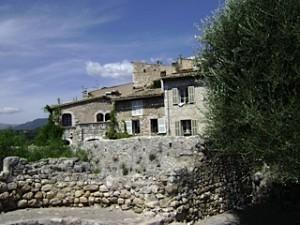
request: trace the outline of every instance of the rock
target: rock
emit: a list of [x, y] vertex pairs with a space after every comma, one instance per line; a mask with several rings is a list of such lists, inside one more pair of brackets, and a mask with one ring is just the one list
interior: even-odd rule
[[105, 185], [101, 185], [99, 189], [101, 193], [102, 192], [108, 192], [109, 191], [107, 187]]
[[134, 198], [132, 204], [138, 206], [138, 207], [142, 207], [144, 205], [144, 201], [142, 199], [138, 198]]
[[32, 199], [34, 195], [33, 192], [27, 192], [29, 193], [25, 193], [22, 197], [27, 200], [28, 200]]
[[178, 186], [175, 184], [168, 184], [165, 189], [166, 191], [169, 195], [173, 195], [177, 194], [178, 190]]
[[83, 196], [84, 192], [81, 190], [76, 190], [75, 193], [75, 197], [78, 198], [82, 196]]
[[57, 193], [56, 197], [61, 200], [63, 200], [65, 198], [65, 194], [60, 192], [58, 193]]
[[162, 198], [159, 202], [160, 207], [165, 208], [169, 207], [171, 202], [171, 199], [167, 198], [163, 199]]
[[7, 184], [3, 182], [0, 181], [0, 192], [4, 192], [8, 190]]
[[128, 210], [131, 208], [130, 206], [126, 205], [121, 205], [121, 208], [123, 211]]
[[26, 183], [21, 187], [21, 191], [24, 193], [30, 191], [31, 191], [31, 186], [27, 183]]
[[53, 185], [51, 184], [47, 184], [43, 186], [42, 186], [41, 190], [45, 192], [51, 191], [53, 189]]
[[145, 205], [147, 207], [153, 209], [160, 204], [159, 203], [158, 201], [148, 201], [150, 202], [146, 202]]
[[89, 184], [91, 185], [84, 186], [83, 190], [87, 191], [94, 192], [99, 190], [99, 186], [95, 184]]
[[[10, 191], [18, 189], [17, 188], [17, 183], [15, 182], [11, 182], [7, 184], [7, 189]], [[1, 187], [0, 188], [1, 191]], [[1, 186], [1, 183], [0, 185]]]
[[53, 206], [57, 206], [61, 205], [62, 202], [63, 201], [57, 198], [52, 198], [54, 199], [50, 199], [49, 203], [51, 203], [49, 204]]
[[131, 193], [127, 190], [122, 190], [120, 194], [120, 197], [126, 199], [130, 198], [131, 197]]
[[8, 157], [4, 158], [3, 163], [3, 169], [0, 173], [0, 181], [5, 181], [7, 179], [11, 172], [11, 169], [18, 163], [20, 158], [18, 157], [10, 156], [12, 157]]
[[18, 202], [17, 204], [18, 208], [24, 208], [28, 206], [28, 201], [23, 199], [19, 201]]
[[108, 199], [104, 197], [105, 198], [102, 198], [101, 202], [104, 204], [109, 204], [109, 200]]
[[46, 197], [47, 199], [51, 199], [55, 197], [56, 196], [56, 192], [50, 191], [46, 193]]
[[31, 191], [35, 192], [40, 191], [42, 186], [41, 183], [33, 183], [31, 187]]
[[36, 208], [41, 207], [42, 204], [40, 200], [35, 199], [32, 199], [28, 200], [28, 205], [29, 207], [33, 207]]
[[165, 197], [165, 196], [161, 194], [157, 194], [156, 197], [158, 199], [164, 199]]
[[156, 216], [156, 213], [155, 212], [147, 211], [148, 212], [144, 212], [143, 214], [145, 217], [152, 218]]
[[87, 204], [88, 203], [88, 199], [85, 197], [83, 196], [79, 198], [79, 202], [83, 204]]
[[134, 212], [139, 214], [143, 212], [143, 209], [139, 207], [134, 207], [133, 210]]
[[122, 198], [118, 198], [118, 202], [117, 200], [118, 205], [123, 205], [125, 202], [126, 201]]
[[5, 200], [9, 198], [9, 192], [4, 192], [0, 194], [0, 200]]
[[43, 197], [43, 193], [41, 192], [36, 192], [34, 196], [35, 199], [42, 199]]
[[171, 207], [176, 208], [181, 204], [179, 202], [175, 200], [174, 202], [173, 200], [170, 204]]

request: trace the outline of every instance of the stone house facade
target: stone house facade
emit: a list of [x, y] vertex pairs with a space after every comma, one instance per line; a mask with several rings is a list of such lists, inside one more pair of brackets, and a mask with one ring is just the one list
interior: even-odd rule
[[115, 109], [118, 122], [119, 122], [119, 130], [126, 131], [131, 135], [150, 136], [158, 135], [179, 136], [189, 136], [201, 134], [204, 126], [204, 103], [205, 87], [201, 86], [196, 77], [197, 70], [193, 66], [193, 60], [180, 58], [170, 66], [164, 66], [159, 63], [155, 64], [150, 64], [139, 62], [133, 62], [133, 71], [132, 75], [133, 83], [119, 85], [112, 87], [107, 87], [89, 92], [83, 91], [83, 99], [77, 100], [67, 103], [51, 106], [61, 110], [61, 125], [65, 127], [64, 139], [71, 143], [75, 143], [104, 138], [110, 119], [110, 112]]
[[159, 89], [151, 89], [153, 90], [141, 91], [131, 95], [124, 98], [120, 98], [115, 100], [115, 107], [117, 114], [118, 120], [123, 122], [125, 126], [124, 125], [122, 130], [132, 135], [138, 135], [151, 136], [161, 134], [166, 134], [165, 122], [164, 113], [164, 105], [163, 92]]
[[187, 136], [201, 134], [204, 128], [205, 122], [204, 112], [205, 112], [204, 102], [205, 98], [205, 87], [199, 83], [196, 77], [196, 72], [191, 68], [189, 69], [179, 70], [175, 73], [165, 75], [167, 76], [162, 77], [164, 90], [164, 101], [168, 135], [175, 136]]

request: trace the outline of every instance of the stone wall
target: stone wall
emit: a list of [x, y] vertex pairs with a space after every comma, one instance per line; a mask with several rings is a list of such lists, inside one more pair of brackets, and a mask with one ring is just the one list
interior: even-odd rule
[[132, 77], [134, 85], [134, 88], [138, 88], [149, 87], [153, 84], [153, 81], [158, 80], [160, 80], [160, 72], [166, 68], [168, 66], [164, 66], [159, 64], [151, 64], [139, 62], [133, 62], [133, 70]]
[[137, 173], [149, 176], [160, 175], [167, 175], [177, 170], [186, 169], [192, 171], [194, 167], [194, 163], [195, 159], [194, 154], [196, 150], [196, 144], [202, 141], [198, 136], [184, 137], [179, 137], [142, 136], [117, 140], [107, 140], [88, 142], [82, 143], [81, 148], [86, 150], [89, 152], [92, 165], [100, 169], [102, 174], [115, 176], [132, 175]]
[[[75, 158], [47, 159], [34, 163], [29, 163], [24, 159], [13, 157], [5, 158], [3, 170], [0, 175], [0, 211], [7, 211], [20, 208], [37, 207], [57, 207], [64, 206], [75, 207], [94, 206], [118, 208], [129, 210], [151, 217], [158, 214], [163, 217], [166, 223], [176, 220], [181, 221], [193, 221], [238, 207], [242, 207], [251, 202], [252, 186], [251, 175], [245, 166], [241, 165], [233, 158], [228, 158], [206, 150], [201, 144], [201, 140], [194, 137], [186, 139], [151, 139], [132, 139], [136, 148], [129, 151], [130, 145], [130, 140], [120, 141], [118, 145], [105, 143], [100, 147], [90, 150], [93, 156], [92, 163], [81, 162]], [[94, 168], [102, 164], [95, 164], [103, 155], [94, 153], [95, 149], [99, 151], [107, 152], [105, 161], [111, 157], [112, 163], [118, 164], [115, 171], [104, 170], [104, 166], [100, 172]], [[145, 167], [146, 171], [129, 170], [127, 175], [122, 174], [122, 166], [124, 161], [127, 167], [132, 167], [141, 156], [141, 163]], [[118, 157], [119, 161], [115, 161], [112, 148], [119, 150]], [[156, 155], [156, 159], [149, 156], [150, 152]], [[99, 141], [94, 143], [96, 145], [100, 145]], [[127, 161], [132, 155], [131, 161]], [[157, 167], [159, 161], [161, 167]]]

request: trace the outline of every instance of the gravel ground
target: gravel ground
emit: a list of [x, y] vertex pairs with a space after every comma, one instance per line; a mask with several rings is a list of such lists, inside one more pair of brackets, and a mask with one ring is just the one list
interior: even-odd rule
[[[93, 207], [89, 208], [49, 208], [27, 209], [18, 210], [0, 214], [0, 224], [3, 225], [118, 225], [116, 224], [125, 225], [158, 225], [163, 224], [162, 218], [158, 217], [153, 218], [149, 218], [131, 211], [123, 211], [116, 209], [111, 210], [108, 208], [100, 208]], [[198, 222], [194, 225], [236, 225], [236, 218], [233, 214], [225, 213], [220, 215], [214, 216]], [[182, 225], [186, 223], [180, 223], [174, 222], [173, 225]]]
[[[24, 209], [0, 214], [0, 224], [3, 225], [101, 225], [112, 225], [119, 224], [123, 225], [136, 224], [153, 224], [153, 218], [149, 219], [144, 216], [137, 214], [131, 211], [123, 211], [115, 209], [111, 210], [107, 208], [41, 208], [37, 209]], [[155, 218], [155, 221], [160, 221], [160, 218]]]

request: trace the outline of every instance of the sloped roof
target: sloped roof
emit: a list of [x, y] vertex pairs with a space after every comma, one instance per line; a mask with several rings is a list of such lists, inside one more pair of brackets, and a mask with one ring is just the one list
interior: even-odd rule
[[136, 89], [130, 94], [126, 96], [123, 96], [117, 97], [113, 100], [118, 101], [120, 101], [136, 99], [144, 98], [148, 98], [160, 96], [163, 96], [163, 90], [162, 92], [161, 88], [151, 89], [147, 88], [143, 88], [141, 89]]
[[165, 80], [168, 79], [182, 78], [185, 77], [195, 77], [197, 75], [197, 71], [196, 71], [192, 69], [185, 69], [187, 70], [182, 70], [176, 73], [167, 74], [167, 75], [161, 77], [161, 79]]
[[111, 95], [110, 97], [116, 97], [112, 95], [110, 94], [115, 93], [119, 93], [119, 96], [125, 96], [131, 94], [133, 91], [133, 83], [126, 83], [128, 84], [123, 84], [115, 86], [109, 87], [103, 87], [103, 88], [92, 91], [91, 90], [88, 94], [91, 96], [95, 97], [106, 96]]
[[77, 100], [77, 99], [70, 102], [59, 104], [53, 105], [50, 107], [54, 108], [59, 107], [64, 107], [94, 101], [100, 99], [106, 98], [107, 99], [111, 99], [122, 96], [123, 97], [130, 95], [132, 92], [133, 94], [133, 83], [126, 83], [128, 84], [123, 84], [115, 86], [109, 87], [104, 87], [100, 89], [92, 91], [88, 93], [88, 97], [80, 99]]

